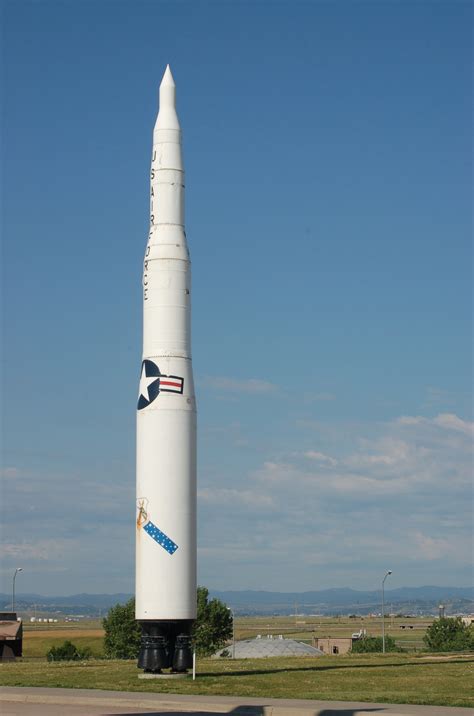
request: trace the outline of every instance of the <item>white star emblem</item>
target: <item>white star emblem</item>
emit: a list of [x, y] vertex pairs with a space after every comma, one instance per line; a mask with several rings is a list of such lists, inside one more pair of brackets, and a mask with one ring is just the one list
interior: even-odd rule
[[146, 373], [145, 363], [144, 362], [140, 379], [139, 392], [139, 396], [143, 396], [148, 403], [150, 399], [148, 391], [148, 387], [157, 380], [158, 380], [159, 376], [147, 376]]

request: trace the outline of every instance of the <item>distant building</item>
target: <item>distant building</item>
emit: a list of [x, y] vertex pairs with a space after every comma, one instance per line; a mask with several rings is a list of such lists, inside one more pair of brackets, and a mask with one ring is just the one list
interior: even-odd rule
[[353, 639], [349, 637], [345, 638], [321, 638], [313, 637], [313, 646], [327, 655], [333, 655], [346, 654], [351, 651]]
[[236, 641], [234, 645], [231, 644], [217, 652], [213, 658], [218, 657], [231, 657], [233, 654], [235, 658], [261, 658], [279, 656], [311, 656], [318, 657], [322, 655], [321, 651], [316, 648], [304, 643], [294, 640], [285, 638], [281, 635], [275, 636], [269, 635], [264, 638], [259, 634], [255, 639], [251, 639]]

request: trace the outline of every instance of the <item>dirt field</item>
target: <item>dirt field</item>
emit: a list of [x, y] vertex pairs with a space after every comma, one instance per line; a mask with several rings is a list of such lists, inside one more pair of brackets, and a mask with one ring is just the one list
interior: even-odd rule
[[59, 639], [70, 640], [83, 637], [92, 638], [103, 638], [104, 632], [102, 628], [78, 628], [74, 629], [66, 627], [59, 627], [55, 629], [36, 629], [24, 628], [24, 640], [37, 639], [46, 639], [50, 638]]
[[[313, 637], [347, 637], [364, 628], [369, 636], [381, 636], [381, 617], [359, 617], [355, 618], [343, 617], [271, 617], [236, 617], [235, 630], [235, 640], [254, 638], [259, 634], [263, 637], [270, 635], [276, 636], [280, 634], [287, 638], [292, 638], [311, 644]], [[95, 657], [103, 657], [103, 636], [102, 619], [85, 619], [78, 622], [60, 622], [56, 624], [24, 623], [24, 658], [44, 658], [52, 646], [58, 646], [66, 640], [70, 640], [79, 647], [90, 649]], [[423, 637], [427, 627], [432, 623], [432, 618], [394, 618], [386, 618], [385, 635], [394, 637], [398, 645], [409, 651], [418, 651], [424, 648]]]

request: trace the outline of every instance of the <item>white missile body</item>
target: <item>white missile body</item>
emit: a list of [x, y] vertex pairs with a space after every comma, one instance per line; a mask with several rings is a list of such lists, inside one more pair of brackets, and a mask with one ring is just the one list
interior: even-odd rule
[[144, 261], [143, 284], [143, 354], [137, 416], [137, 464], [136, 468], [137, 498], [136, 544], [136, 619], [143, 623], [186, 621], [196, 619], [196, 407], [191, 358], [191, 271], [184, 224], [184, 176], [181, 145], [181, 132], [175, 106], [175, 85], [168, 65], [161, 83], [159, 112], [154, 129], [151, 171], [150, 228]]

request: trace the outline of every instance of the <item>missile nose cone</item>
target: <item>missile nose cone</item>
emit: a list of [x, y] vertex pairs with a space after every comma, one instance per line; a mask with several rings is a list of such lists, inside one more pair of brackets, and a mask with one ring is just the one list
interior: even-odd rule
[[169, 64], [167, 66], [160, 85], [159, 94], [159, 111], [155, 127], [155, 129], [180, 129], [179, 121], [176, 112], [176, 88]]
[[170, 86], [175, 87], [175, 84], [173, 76], [170, 67], [169, 63], [166, 67], [161, 83], [160, 88], [167, 85]]

